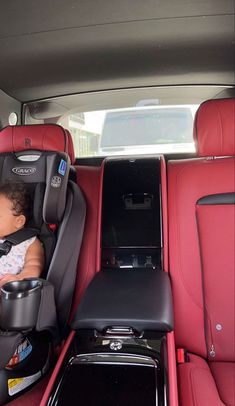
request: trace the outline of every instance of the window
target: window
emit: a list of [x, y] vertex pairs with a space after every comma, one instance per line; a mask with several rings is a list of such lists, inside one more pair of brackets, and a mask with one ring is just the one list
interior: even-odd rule
[[193, 105], [186, 106], [154, 106], [95, 111], [91, 112], [75, 113], [61, 117], [61, 119], [57, 122], [66, 128], [71, 132], [74, 143], [75, 151], [77, 157], [136, 154], [186, 152], [195, 152], [195, 147], [193, 141], [193, 122], [194, 116], [197, 106]]

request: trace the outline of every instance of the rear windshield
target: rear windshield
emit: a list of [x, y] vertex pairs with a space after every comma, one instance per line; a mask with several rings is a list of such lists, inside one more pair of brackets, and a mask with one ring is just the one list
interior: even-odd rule
[[190, 108], [159, 108], [157, 109], [151, 109], [133, 110], [110, 112], [106, 113], [104, 121], [100, 144], [101, 148], [106, 147], [144, 145], [166, 144], [177, 143], [192, 143], [193, 115]]
[[[30, 105], [26, 112], [25, 120], [27, 124], [38, 123], [57, 123], [69, 130], [72, 136], [75, 150], [76, 157], [88, 157], [101, 156], [146, 154], [177, 153], [194, 152], [195, 148], [193, 140], [193, 121], [198, 105], [164, 105], [138, 106], [132, 107], [89, 111], [79, 110], [73, 107], [64, 109], [62, 105], [54, 104], [47, 100], [44, 104], [36, 103]], [[57, 112], [57, 108], [61, 109], [61, 113]]]

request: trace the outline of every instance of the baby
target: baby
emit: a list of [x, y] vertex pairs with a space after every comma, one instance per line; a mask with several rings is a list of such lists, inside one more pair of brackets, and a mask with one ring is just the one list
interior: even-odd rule
[[[43, 248], [40, 241], [36, 237], [32, 237], [15, 246], [13, 245], [9, 253], [0, 257], [0, 287], [6, 283], [11, 281], [20, 280], [30, 277], [39, 277], [43, 269], [44, 263], [44, 255]], [[30, 199], [25, 187], [21, 184], [13, 184], [10, 183], [0, 186], [0, 243], [2, 243], [7, 236], [25, 227], [30, 215]]]

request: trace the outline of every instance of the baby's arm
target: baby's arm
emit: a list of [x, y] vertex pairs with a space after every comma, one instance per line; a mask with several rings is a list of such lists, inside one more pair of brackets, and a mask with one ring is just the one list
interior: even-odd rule
[[43, 270], [44, 264], [44, 253], [43, 248], [39, 240], [37, 238], [29, 247], [27, 250], [25, 258], [24, 268], [23, 269], [20, 273], [16, 275], [8, 274], [4, 275], [0, 280], [0, 287], [4, 285], [6, 283], [12, 281], [21, 280], [27, 278], [35, 277], [39, 277]]
[[23, 279], [31, 277], [39, 277], [43, 270], [44, 264], [44, 253], [43, 248], [41, 243], [37, 238], [29, 247], [27, 250], [23, 269], [18, 275], [18, 279]]

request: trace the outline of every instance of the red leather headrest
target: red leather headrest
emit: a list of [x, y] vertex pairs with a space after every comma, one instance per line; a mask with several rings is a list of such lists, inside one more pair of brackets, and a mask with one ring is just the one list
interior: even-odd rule
[[75, 162], [75, 155], [73, 142], [72, 137], [69, 131], [67, 130], [65, 130], [65, 131], [67, 138], [68, 149], [68, 153], [70, 157], [71, 162], [72, 166]]
[[61, 126], [54, 124], [40, 124], [37, 125], [9, 126], [0, 131], [0, 153], [13, 152], [17, 152], [27, 150], [55, 151], [66, 152], [70, 157], [72, 164], [74, 161], [74, 154], [73, 145], [70, 133], [66, 130], [64, 130]]
[[199, 157], [210, 156], [235, 156], [235, 98], [231, 99], [225, 99], [209, 100], [201, 104], [196, 114], [194, 125], [194, 138], [198, 155]]

